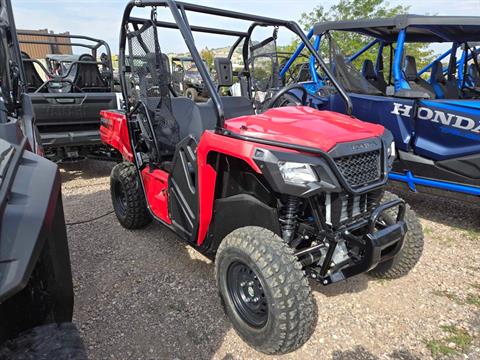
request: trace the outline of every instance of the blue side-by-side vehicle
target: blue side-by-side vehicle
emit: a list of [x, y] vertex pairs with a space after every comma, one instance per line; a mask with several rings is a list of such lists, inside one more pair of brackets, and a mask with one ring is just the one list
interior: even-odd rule
[[[353, 103], [353, 115], [363, 120], [384, 125], [394, 134], [397, 157], [390, 179], [405, 182], [413, 192], [418, 189], [450, 195], [476, 201], [480, 195], [480, 98], [479, 63], [480, 17], [465, 17], [400, 15], [392, 18], [326, 22], [316, 24], [307, 36], [313, 39], [316, 50], [327, 52], [329, 64], [336, 77], [348, 91]], [[317, 71], [313, 57], [310, 61], [310, 80], [303, 83], [311, 96], [311, 105], [318, 108], [344, 111], [345, 107], [336, 91], [324, 91], [330, 86]], [[372, 39], [367, 45], [351, 56], [344, 55], [335, 41], [334, 33], [339, 31], [359, 34]], [[412, 43], [427, 43], [431, 46], [450, 48], [431, 63], [418, 71], [412, 48]], [[280, 73], [281, 77], [304, 49], [300, 46]]]

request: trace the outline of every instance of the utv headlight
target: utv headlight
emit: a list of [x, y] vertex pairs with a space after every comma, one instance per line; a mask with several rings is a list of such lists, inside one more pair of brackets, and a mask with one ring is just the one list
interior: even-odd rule
[[310, 165], [302, 163], [290, 162], [279, 162], [278, 164], [280, 172], [284, 181], [288, 183], [299, 185], [305, 184], [310, 182], [314, 182], [318, 181], [318, 178], [313, 170]]
[[388, 158], [390, 158], [394, 159], [396, 156], [395, 142], [393, 141], [392, 141], [388, 149], [387, 154], [388, 154]]

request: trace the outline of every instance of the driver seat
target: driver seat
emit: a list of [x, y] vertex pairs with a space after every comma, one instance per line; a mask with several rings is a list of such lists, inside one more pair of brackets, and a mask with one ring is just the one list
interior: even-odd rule
[[416, 60], [413, 56], [407, 55], [405, 59], [404, 69], [403, 69], [406, 81], [408, 82], [412, 90], [422, 91], [428, 94], [432, 100], [435, 98], [435, 93], [434, 89], [431, 84], [430, 84], [419, 76], [418, 75]]
[[22, 60], [24, 68], [25, 74], [26, 79], [25, 79], [27, 87], [27, 92], [34, 92], [40, 88], [44, 83], [38, 72], [35, 67], [34, 62], [31, 61], [31, 57], [25, 52], [21, 52]]
[[84, 92], [107, 92], [111, 89], [109, 87], [102, 77], [99, 70], [97, 63], [95, 59], [92, 55], [88, 54], [84, 54], [79, 57], [77, 65], [75, 76], [73, 80], [74, 86]]
[[370, 59], [366, 59], [363, 63], [362, 68], [362, 74], [369, 82], [371, 84], [374, 86], [383, 93], [385, 94], [387, 85], [383, 76], [383, 72], [381, 73], [376, 71], [374, 67], [373, 63]]
[[306, 82], [310, 80], [311, 78], [310, 72], [309, 63], [304, 63], [299, 66], [299, 68], [297, 77], [297, 81], [295, 82]]
[[443, 72], [443, 66], [441, 62], [437, 60], [433, 62], [431, 72], [430, 82], [434, 89], [435, 90], [436, 98], [441, 99], [459, 99], [459, 92], [457, 86], [451, 82], [447, 80]]

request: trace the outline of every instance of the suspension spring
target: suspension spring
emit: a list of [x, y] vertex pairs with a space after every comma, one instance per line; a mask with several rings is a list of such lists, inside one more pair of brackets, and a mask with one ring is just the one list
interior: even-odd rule
[[297, 224], [297, 216], [299, 209], [301, 203], [299, 198], [294, 196], [288, 196], [287, 202], [284, 207], [284, 215], [282, 223], [282, 235], [284, 240], [288, 243], [292, 241], [296, 230]]

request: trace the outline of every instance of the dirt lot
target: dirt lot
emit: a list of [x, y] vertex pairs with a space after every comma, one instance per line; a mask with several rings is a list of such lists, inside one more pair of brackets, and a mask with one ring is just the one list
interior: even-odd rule
[[[223, 312], [217, 294], [211, 262], [181, 242], [171, 232], [154, 223], [142, 231], [130, 232], [120, 227], [112, 211], [109, 190], [109, 174], [112, 164], [97, 162], [85, 162], [66, 166], [62, 170], [64, 203], [67, 223], [75, 223], [106, 215], [94, 221], [69, 225], [68, 229], [76, 295], [75, 320], [81, 330], [91, 359], [247, 359], [269, 358], [252, 350], [235, 334]], [[426, 238], [424, 255], [414, 271], [404, 278], [393, 281], [378, 281], [363, 275], [326, 287], [312, 283], [319, 314], [319, 321], [314, 335], [303, 348], [284, 357], [290, 359], [425, 359], [437, 357], [480, 359], [480, 207], [424, 196], [402, 193], [422, 219]]]

